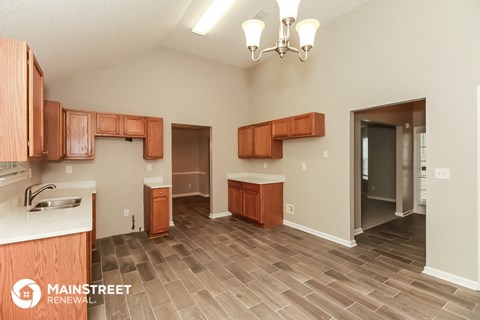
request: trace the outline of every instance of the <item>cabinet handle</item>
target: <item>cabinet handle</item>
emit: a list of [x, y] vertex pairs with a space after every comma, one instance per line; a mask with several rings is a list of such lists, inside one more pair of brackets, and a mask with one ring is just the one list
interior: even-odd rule
[[45, 155], [46, 155], [48, 154], [48, 150], [46, 151], [41, 152]]

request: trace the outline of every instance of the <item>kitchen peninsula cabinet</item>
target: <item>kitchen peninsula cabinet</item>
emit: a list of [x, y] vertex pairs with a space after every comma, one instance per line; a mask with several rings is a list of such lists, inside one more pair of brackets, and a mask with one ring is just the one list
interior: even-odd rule
[[259, 184], [232, 180], [228, 180], [228, 210], [233, 214], [239, 215], [259, 223], [265, 227], [275, 227], [283, 224], [283, 183], [281, 182]]
[[45, 150], [43, 160], [62, 160], [65, 156], [65, 110], [59, 102], [55, 101], [44, 101], [44, 138]]
[[146, 136], [144, 142], [144, 159], [149, 160], [163, 159], [163, 119], [161, 118], [147, 117], [147, 129]]
[[273, 140], [272, 133], [272, 122], [267, 122], [258, 124], [241, 127], [238, 130], [238, 154], [239, 158], [270, 158], [277, 159], [283, 157], [283, 153], [282, 142], [280, 141]]
[[[91, 258], [89, 254], [89, 232], [78, 233], [33, 240], [12, 243], [0, 245], [0, 257], [2, 272], [2, 280], [0, 284], [0, 292], [5, 294], [2, 298], [2, 305], [0, 309], [0, 319], [70, 319], [87, 320], [87, 303], [47, 303], [47, 288], [49, 284], [61, 286], [66, 285], [80, 286], [88, 283]], [[39, 286], [43, 296], [36, 307], [24, 309], [17, 307], [11, 298], [7, 297], [11, 293], [15, 283], [21, 279], [31, 279]], [[87, 298], [85, 294], [72, 294], [60, 293], [56, 294], [53, 292], [48, 296], [71, 297], [80, 300]]]
[[168, 234], [169, 229], [170, 209], [170, 189], [166, 187], [158, 188], [152, 188], [144, 185], [144, 224], [145, 230], [149, 238], [154, 238]]
[[2, 137], [2, 147], [0, 151], [0, 162], [9, 161], [26, 161], [30, 158], [42, 158], [44, 150], [43, 140], [43, 94], [44, 76], [41, 68], [32, 51], [25, 42], [11, 39], [0, 38], [0, 106], [0, 137]]
[[95, 155], [94, 144], [94, 127], [95, 113], [93, 112], [73, 110], [66, 110], [66, 159], [94, 159]]

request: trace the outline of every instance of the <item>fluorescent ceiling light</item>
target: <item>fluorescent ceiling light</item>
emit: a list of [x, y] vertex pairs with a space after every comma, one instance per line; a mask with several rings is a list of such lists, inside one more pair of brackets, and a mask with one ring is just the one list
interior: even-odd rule
[[237, 0], [214, 0], [193, 28], [192, 32], [202, 35], [206, 35], [214, 26], [225, 14], [233, 4]]

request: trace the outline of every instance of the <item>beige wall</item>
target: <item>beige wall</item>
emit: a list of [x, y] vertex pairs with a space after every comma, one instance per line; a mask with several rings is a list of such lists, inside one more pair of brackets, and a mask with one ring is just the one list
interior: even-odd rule
[[[141, 139], [127, 142], [122, 139], [104, 138], [96, 138], [96, 159], [92, 161], [67, 161], [46, 163], [42, 178], [44, 181], [97, 180], [97, 212], [98, 238], [130, 231], [131, 219], [123, 217], [123, 209], [127, 208], [136, 215], [137, 226], [143, 226], [143, 178], [150, 176], [163, 176], [167, 183], [171, 183], [172, 170], [171, 153], [171, 123], [193, 124], [212, 127], [213, 169], [212, 190], [213, 204], [212, 213], [227, 212], [227, 172], [244, 171], [248, 168], [248, 164], [238, 160], [236, 146], [237, 132], [236, 128], [248, 121], [249, 105], [247, 79], [244, 70], [167, 49], [160, 49], [134, 58], [122, 64], [83, 75], [48, 88], [47, 98], [60, 101], [69, 108], [164, 117], [164, 130], [165, 156], [163, 160], [155, 161], [143, 161]], [[66, 164], [73, 166], [73, 174], [65, 174]], [[152, 163], [153, 171], [146, 171], [146, 163]]]
[[[444, 1], [426, 0], [371, 0], [363, 6], [319, 31], [316, 44], [308, 62], [300, 63], [292, 53], [284, 59], [271, 57], [249, 71], [252, 120], [256, 122], [311, 111], [326, 113], [326, 137], [284, 142], [284, 160], [268, 161], [269, 169], [263, 170], [262, 161], [250, 161], [252, 171], [282, 173], [288, 178], [285, 184], [285, 201], [295, 205], [295, 215], [287, 217], [292, 221], [344, 239], [353, 239], [353, 136], [351, 111], [364, 108], [427, 97], [426, 116], [429, 148], [426, 155], [430, 170], [428, 175], [427, 266], [473, 280], [477, 279], [477, 209], [475, 172], [476, 168], [476, 87], [480, 82], [480, 18], [480, 0], [448, 0]], [[433, 174], [434, 167], [448, 167], [451, 171], [451, 179], [447, 181], [435, 180]], [[307, 162], [308, 171], [301, 171], [301, 162]], [[329, 150], [329, 159], [321, 157], [324, 150]]]
[[208, 176], [209, 178], [208, 161], [209, 146], [208, 143], [210, 129], [199, 129], [177, 128], [172, 128], [172, 180], [173, 188], [172, 192], [174, 196], [177, 195], [197, 193], [204, 195], [209, 195]]

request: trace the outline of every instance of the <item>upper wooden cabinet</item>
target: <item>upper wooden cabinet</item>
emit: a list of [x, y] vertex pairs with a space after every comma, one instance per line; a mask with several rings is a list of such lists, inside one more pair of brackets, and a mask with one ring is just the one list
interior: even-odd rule
[[248, 126], [242, 127], [238, 129], [238, 157], [241, 158], [249, 158], [253, 157], [253, 126], [252, 125]]
[[136, 137], [145, 137], [145, 117], [135, 116], [123, 115], [123, 132], [125, 136]]
[[94, 127], [95, 113], [91, 112], [74, 110], [66, 110], [66, 159], [94, 159], [95, 154], [94, 147]]
[[121, 115], [117, 114], [109, 113], [96, 113], [96, 126], [95, 135], [100, 136], [118, 136], [122, 133], [121, 127], [121, 123], [120, 119]]
[[43, 160], [62, 160], [65, 156], [65, 110], [59, 102], [53, 101], [44, 101], [44, 142], [45, 150]]
[[298, 115], [273, 121], [273, 138], [278, 140], [299, 138], [306, 137], [321, 137], [325, 135], [325, 115], [320, 113], [308, 113], [306, 114]]
[[272, 135], [272, 123], [270, 122], [262, 123], [238, 128], [238, 154], [239, 158], [282, 158], [283, 156], [282, 142], [273, 140]]
[[145, 127], [146, 117], [119, 114], [107, 113], [96, 113], [96, 123], [95, 134], [96, 136], [127, 137], [137, 137], [141, 138], [145, 137]]
[[159, 118], [147, 117], [147, 130], [146, 137], [144, 141], [144, 159], [149, 160], [163, 159], [163, 119]]
[[25, 42], [9, 39], [0, 38], [0, 106], [0, 134], [1, 140], [0, 161], [25, 161], [29, 158], [42, 158], [44, 149], [43, 142], [43, 72], [32, 51]]

